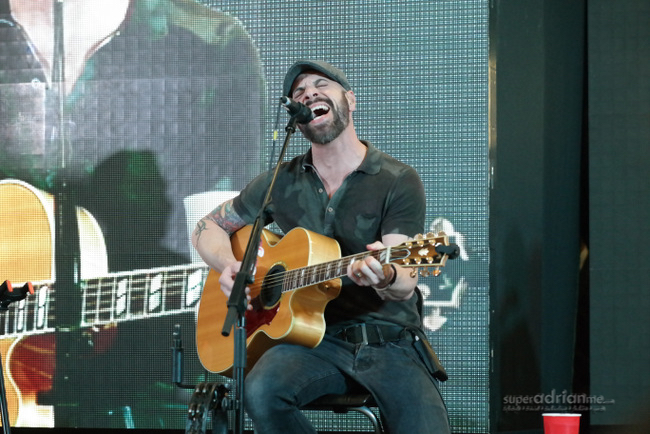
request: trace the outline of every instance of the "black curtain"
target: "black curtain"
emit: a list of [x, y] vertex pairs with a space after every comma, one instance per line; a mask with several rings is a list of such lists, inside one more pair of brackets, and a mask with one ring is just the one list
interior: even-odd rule
[[585, 1], [543, 0], [533, 1], [501, 0], [493, 3], [491, 9], [491, 65], [494, 71], [492, 127], [496, 129], [491, 144], [493, 179], [490, 204], [491, 288], [491, 337], [493, 356], [491, 387], [491, 431], [496, 432], [541, 432], [543, 408], [525, 400], [573, 392], [574, 365], [581, 243], [581, 168], [581, 158], [585, 140], [583, 132], [584, 113]]

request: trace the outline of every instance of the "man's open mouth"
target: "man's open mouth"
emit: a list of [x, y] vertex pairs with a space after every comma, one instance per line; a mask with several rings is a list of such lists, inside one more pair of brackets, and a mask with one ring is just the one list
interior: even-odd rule
[[330, 111], [330, 109], [327, 105], [321, 104], [317, 104], [311, 107], [310, 107], [312, 111], [314, 114], [314, 118], [317, 118], [326, 114]]

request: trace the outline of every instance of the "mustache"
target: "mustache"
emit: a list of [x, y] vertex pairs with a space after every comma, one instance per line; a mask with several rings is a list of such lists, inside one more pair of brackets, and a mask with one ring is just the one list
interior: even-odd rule
[[330, 106], [331, 107], [333, 107], [333, 101], [330, 99], [326, 97], [317, 97], [316, 99], [312, 100], [305, 104], [309, 107], [320, 102], [324, 102]]

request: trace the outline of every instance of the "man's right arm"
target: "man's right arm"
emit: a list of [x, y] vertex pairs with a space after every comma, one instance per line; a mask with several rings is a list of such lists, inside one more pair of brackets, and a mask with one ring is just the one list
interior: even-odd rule
[[192, 234], [192, 244], [206, 264], [213, 269], [221, 273], [228, 267], [238, 262], [233, 253], [230, 240], [232, 234], [247, 224], [236, 212], [233, 207], [233, 199], [224, 202], [200, 220]]

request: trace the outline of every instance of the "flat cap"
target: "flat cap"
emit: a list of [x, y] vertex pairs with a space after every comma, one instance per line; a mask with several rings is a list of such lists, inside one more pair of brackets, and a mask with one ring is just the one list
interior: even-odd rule
[[302, 59], [297, 61], [290, 67], [285, 76], [283, 87], [283, 96], [290, 96], [292, 86], [297, 77], [302, 73], [308, 71], [316, 71], [321, 73], [342, 86], [347, 91], [351, 90], [351, 87], [343, 71], [328, 63], [323, 61]]

